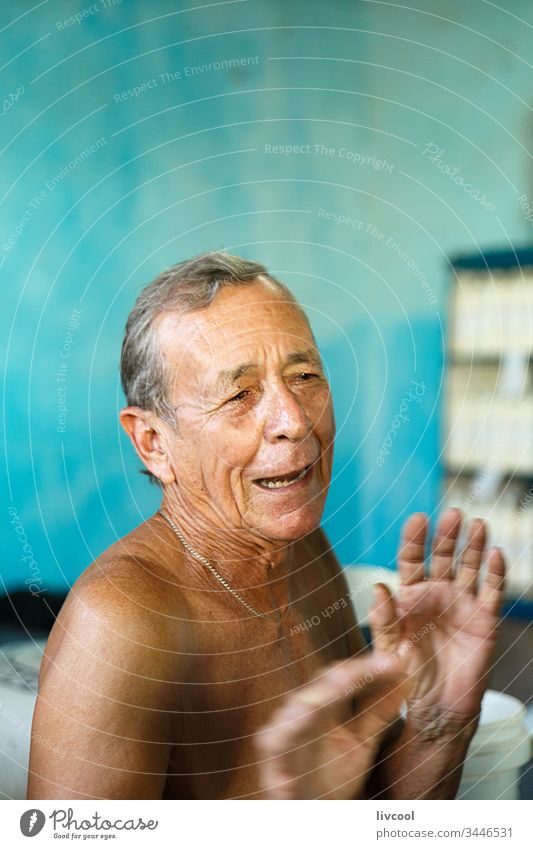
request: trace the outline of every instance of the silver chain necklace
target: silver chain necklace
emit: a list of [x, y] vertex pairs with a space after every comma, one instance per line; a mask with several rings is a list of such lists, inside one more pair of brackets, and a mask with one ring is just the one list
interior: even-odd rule
[[[174, 522], [160, 509], [158, 511], [168, 524], [180, 540], [183, 546], [189, 553], [192, 557], [207, 567], [222, 586], [236, 598], [240, 603], [243, 606], [257, 617], [265, 619], [278, 619], [271, 613], [261, 613], [244, 599], [222, 576], [209, 560], [203, 556], [192, 547], [183, 536], [181, 532]], [[292, 604], [289, 596], [289, 603], [288, 608]]]

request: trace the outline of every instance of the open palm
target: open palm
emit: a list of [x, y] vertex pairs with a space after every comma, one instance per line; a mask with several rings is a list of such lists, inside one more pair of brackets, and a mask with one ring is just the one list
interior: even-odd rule
[[409, 670], [415, 679], [409, 705], [411, 712], [420, 719], [429, 718], [437, 710], [459, 718], [474, 718], [478, 713], [489, 674], [494, 650], [503, 591], [505, 564], [500, 548], [493, 548], [488, 553], [484, 578], [480, 580], [480, 570], [485, 550], [486, 530], [482, 520], [474, 520], [470, 525], [464, 550], [456, 564], [456, 549], [462, 518], [461, 510], [450, 509], [441, 516], [434, 538], [428, 576], [424, 572], [425, 548], [428, 529], [427, 517], [423, 514], [413, 514], [404, 525], [398, 558], [401, 586], [394, 601], [384, 585], [379, 585], [371, 616], [374, 644], [378, 650], [395, 652], [401, 641], [409, 641], [412, 645]]

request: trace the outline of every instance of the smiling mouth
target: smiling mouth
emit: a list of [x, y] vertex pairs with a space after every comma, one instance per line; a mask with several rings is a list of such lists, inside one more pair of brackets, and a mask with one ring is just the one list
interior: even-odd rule
[[311, 464], [298, 471], [283, 477], [275, 477], [269, 478], [257, 479], [253, 482], [259, 486], [266, 489], [279, 489], [289, 487], [302, 480], [309, 472], [313, 464]]

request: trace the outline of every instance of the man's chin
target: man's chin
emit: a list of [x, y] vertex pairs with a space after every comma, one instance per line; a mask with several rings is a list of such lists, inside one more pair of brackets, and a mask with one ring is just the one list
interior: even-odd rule
[[265, 522], [263, 516], [263, 521], [256, 526], [261, 535], [268, 539], [273, 541], [287, 543], [294, 542], [314, 531], [320, 524], [323, 509], [308, 509], [296, 511], [292, 514], [286, 515], [279, 517], [272, 517], [269, 521]]

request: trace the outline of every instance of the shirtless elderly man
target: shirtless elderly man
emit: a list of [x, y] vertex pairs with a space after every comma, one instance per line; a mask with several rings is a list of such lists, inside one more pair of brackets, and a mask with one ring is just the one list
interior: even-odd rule
[[[28, 798], [100, 799], [187, 798], [454, 798], [468, 745], [475, 730], [493, 651], [505, 568], [500, 550], [489, 550], [484, 580], [478, 578], [485, 545], [485, 527], [477, 520], [470, 524], [460, 563], [453, 557], [461, 523], [461, 511], [447, 510], [437, 526], [428, 573], [423, 570], [428, 518], [414, 513], [404, 527], [399, 553], [402, 588], [395, 599], [379, 584], [372, 613], [373, 651], [366, 648], [353, 616], [346, 581], [320, 525], [331, 474], [335, 426], [330, 390], [308, 320], [289, 290], [259, 264], [224, 253], [208, 253], [172, 267], [143, 290], [127, 322], [120, 369], [128, 405], [120, 419], [147, 471], [162, 487], [161, 509], [105, 552], [74, 583], [49, 639], [41, 669], [29, 771]], [[408, 705], [404, 721], [398, 718], [403, 703]]]

